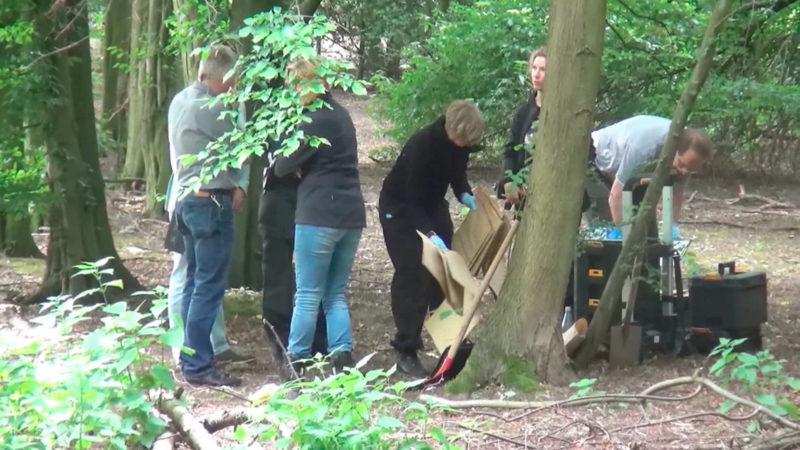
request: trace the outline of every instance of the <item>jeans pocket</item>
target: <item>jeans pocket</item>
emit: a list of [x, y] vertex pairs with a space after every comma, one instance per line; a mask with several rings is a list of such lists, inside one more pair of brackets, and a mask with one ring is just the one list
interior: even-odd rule
[[183, 205], [181, 212], [184, 224], [194, 239], [201, 239], [210, 236], [218, 227], [218, 207], [209, 201], [208, 204], [196, 202], [193, 202]]

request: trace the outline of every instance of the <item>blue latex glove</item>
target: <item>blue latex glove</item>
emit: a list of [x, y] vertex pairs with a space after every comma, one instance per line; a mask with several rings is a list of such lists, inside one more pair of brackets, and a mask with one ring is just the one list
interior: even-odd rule
[[675, 241], [680, 240], [679, 229], [678, 223], [674, 222], [671, 225], [671, 230], [672, 240]]
[[477, 205], [475, 199], [473, 195], [466, 192], [462, 194], [461, 199], [461, 203], [468, 207], [472, 210], [477, 210]]
[[434, 233], [432, 236], [430, 236], [431, 241], [439, 247], [444, 250], [449, 250], [445, 243], [442, 239], [441, 237]]
[[621, 228], [617, 227], [609, 226], [611, 227], [606, 227], [606, 239], [621, 240], [622, 238], [622, 232]]

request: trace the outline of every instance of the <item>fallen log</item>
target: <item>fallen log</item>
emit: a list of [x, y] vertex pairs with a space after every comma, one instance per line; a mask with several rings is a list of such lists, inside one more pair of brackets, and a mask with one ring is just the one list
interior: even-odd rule
[[175, 426], [194, 450], [217, 450], [220, 448], [216, 441], [206, 429], [179, 400], [163, 400], [158, 403], [158, 408], [171, 419]]

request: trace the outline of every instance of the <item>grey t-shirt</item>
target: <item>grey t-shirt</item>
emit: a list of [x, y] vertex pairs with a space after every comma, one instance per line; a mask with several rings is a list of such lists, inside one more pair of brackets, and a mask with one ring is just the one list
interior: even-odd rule
[[[234, 128], [233, 120], [228, 117], [221, 119], [220, 114], [226, 107], [221, 101], [209, 106], [209, 101], [212, 97], [203, 84], [197, 82], [180, 91], [173, 99], [170, 105], [168, 115], [168, 133], [172, 156], [176, 159], [178, 163], [175, 171], [175, 176], [178, 186], [185, 187], [189, 185], [189, 180], [195, 176], [199, 176], [204, 161], [198, 160], [188, 165], [180, 161], [181, 155], [197, 154], [205, 150], [206, 146]], [[240, 169], [228, 168], [200, 187], [204, 189], [230, 189], [240, 186]]]
[[595, 164], [600, 171], [624, 185], [632, 176], [650, 174], [654, 169], [661, 149], [669, 130], [670, 120], [662, 117], [643, 115], [638, 115], [598, 130], [592, 133], [592, 137], [596, 152]]

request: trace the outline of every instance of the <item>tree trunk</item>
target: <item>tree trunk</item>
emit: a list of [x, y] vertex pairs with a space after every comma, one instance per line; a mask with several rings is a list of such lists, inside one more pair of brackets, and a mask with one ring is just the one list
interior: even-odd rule
[[140, 285], [120, 261], [115, 249], [106, 211], [103, 179], [99, 165], [92, 88], [91, 57], [88, 36], [88, 15], [86, 3], [79, 0], [68, 0], [54, 4], [48, 0], [37, 0], [37, 7], [40, 15], [35, 22], [35, 30], [45, 49], [55, 50], [76, 42], [81, 42], [66, 50], [56, 51], [46, 57], [43, 63], [49, 63], [53, 98], [61, 103], [46, 110], [48, 127], [45, 132], [50, 190], [58, 199], [50, 203], [48, 212], [51, 231], [45, 276], [40, 291], [27, 300], [36, 302], [56, 293], [75, 294], [95, 286], [94, 281], [85, 276], [73, 277], [73, 266], [85, 261], [95, 261], [107, 256], [115, 257], [108, 265], [114, 270], [114, 278], [121, 279], [127, 289], [139, 289]]
[[45, 258], [36, 245], [31, 234], [31, 223], [30, 216], [18, 217], [2, 214], [0, 214], [0, 248], [7, 257], [24, 257]]
[[[191, 48], [181, 52], [178, 63], [178, 74], [180, 75], [181, 85], [185, 86], [191, 84], [197, 77], [197, 71], [199, 62], [197, 56], [191, 54], [191, 51], [201, 45], [200, 42], [195, 41], [191, 43]], [[188, 0], [172, 0], [173, 11], [182, 13], [187, 21], [194, 21], [197, 16], [195, 2]], [[179, 17], [183, 17], [181, 14]]]
[[600, 344], [607, 336], [614, 312], [619, 310], [621, 299], [621, 291], [625, 278], [631, 271], [634, 256], [642, 252], [647, 223], [661, 195], [662, 188], [669, 175], [678, 140], [697, 97], [706, 80], [713, 62], [716, 37], [723, 27], [731, 7], [731, 0], [719, 0], [714, 9], [699, 49], [699, 59], [675, 109], [667, 138], [661, 150], [659, 161], [636, 216], [633, 221], [629, 235], [625, 240], [619, 257], [610, 275], [601, 297], [599, 305], [590, 324], [585, 341], [576, 357], [576, 363], [581, 367], [585, 367], [591, 362]]
[[133, 0], [130, 69], [131, 79], [128, 92], [130, 107], [128, 119], [127, 159], [123, 173], [124, 177], [144, 177], [146, 186], [146, 216], [163, 216], [163, 202], [157, 200], [157, 195], [165, 193], [170, 173], [166, 118], [169, 101], [176, 85], [172, 57], [163, 51], [167, 43], [167, 31], [164, 23], [171, 11], [172, 0]]
[[[262, 190], [263, 159], [256, 158], [251, 161], [250, 178], [246, 206], [235, 215], [235, 222], [234, 243], [229, 280], [229, 287], [246, 287], [257, 290], [261, 289], [262, 285], [261, 248], [261, 239], [258, 221], [258, 206]], [[243, 25], [244, 19], [259, 12], [268, 10], [276, 6], [286, 6], [284, 1], [276, 0], [263, 1], [259, 2], [252, 0], [235, 0], [231, 6], [231, 24], [233, 31]], [[307, 1], [299, 5], [301, 14], [310, 15], [314, 13], [319, 2]], [[249, 48], [250, 42], [242, 42], [243, 53]]]
[[529, 182], [530, 192], [518, 237], [509, 262], [509, 270], [495, 308], [476, 334], [476, 345], [464, 371], [454, 382], [453, 390], [470, 390], [498, 378], [506, 384], [521, 390], [536, 387], [536, 381], [555, 384], [565, 383], [570, 377], [558, 321], [563, 302], [579, 219], [593, 109], [598, 88], [606, 6], [605, 1], [553, 0], [551, 4], [548, 44], [548, 84]]
[[128, 74], [126, 68], [129, 62], [130, 41], [131, 33], [131, 0], [109, 0], [104, 13], [103, 72], [103, 92], [101, 116], [105, 122], [102, 129], [112, 141], [112, 148], [103, 150], [112, 150], [118, 154], [118, 163], [124, 159], [126, 138], [126, 107]]
[[442, 12], [446, 12], [449, 8], [450, 4], [450, 0], [437, 0], [437, 3], [439, 8]]

